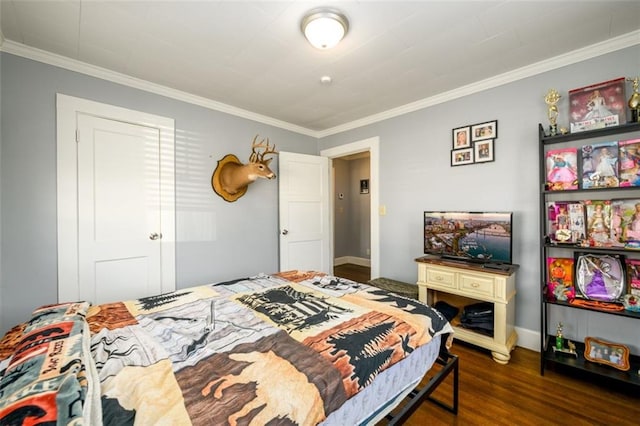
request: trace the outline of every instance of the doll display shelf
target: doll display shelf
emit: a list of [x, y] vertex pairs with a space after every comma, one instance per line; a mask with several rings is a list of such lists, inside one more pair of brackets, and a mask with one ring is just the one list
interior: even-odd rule
[[[604, 243], [597, 240], [596, 227], [589, 228], [589, 214], [596, 214], [590, 203], [596, 201], [607, 205], [617, 200], [640, 199], [640, 179], [631, 186], [607, 185], [598, 188], [587, 185], [583, 179], [587, 179], [590, 166], [596, 167], [597, 158], [589, 158], [590, 151], [584, 147], [595, 147], [640, 138], [640, 123], [635, 122], [611, 127], [548, 137], [543, 126], [539, 124], [540, 244], [541, 345], [540, 372], [544, 376], [545, 368], [552, 367], [580, 371], [640, 387], [640, 358], [637, 353], [629, 356], [630, 369], [625, 371], [587, 360], [584, 354], [585, 348], [584, 339], [591, 333], [588, 326], [580, 330], [575, 327], [565, 327], [565, 347], [569, 338], [575, 346], [575, 355], [555, 350], [556, 338], [555, 334], [558, 317], [566, 324], [573, 318], [588, 316], [595, 324], [602, 315], [606, 315], [606, 321], [600, 322], [595, 333], [604, 340], [621, 340], [619, 335], [638, 326], [629, 325], [629, 321], [640, 319], [640, 312], [626, 309], [623, 305], [624, 295], [631, 291], [626, 270], [618, 279], [623, 280], [624, 290], [621, 295], [600, 303], [592, 303], [585, 294], [583, 282], [576, 286], [576, 275], [582, 272], [575, 268], [581, 256], [619, 257], [624, 263], [629, 259], [640, 259], [640, 252], [633, 241], [626, 243], [622, 237], [618, 243], [609, 244], [617, 237], [611, 231], [611, 221], [607, 225], [604, 236], [612, 240]], [[573, 148], [578, 152], [576, 168], [577, 185], [561, 187], [549, 185], [549, 152], [564, 150]], [[563, 235], [554, 238], [563, 226], [561, 221], [557, 221], [559, 229], [553, 229], [552, 209], [566, 203], [580, 203], [584, 205], [584, 223], [585, 235], [574, 240]], [[564, 294], [565, 300], [558, 298], [559, 292], [549, 292], [549, 288], [555, 284], [548, 259], [575, 259], [571, 277], [565, 277], [568, 291]], [[631, 345], [635, 340], [634, 334], [623, 340]], [[607, 339], [608, 331], [617, 338]], [[640, 163], [635, 164], [640, 174]], [[579, 303], [571, 303], [572, 299]]]

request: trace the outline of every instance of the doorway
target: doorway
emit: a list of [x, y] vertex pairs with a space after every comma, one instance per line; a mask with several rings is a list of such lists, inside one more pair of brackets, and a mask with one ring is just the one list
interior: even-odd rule
[[[369, 260], [370, 271], [368, 275], [373, 278], [380, 276], [379, 217], [378, 213], [379, 199], [379, 137], [370, 138], [321, 151], [320, 155], [337, 161], [350, 161], [368, 156], [369, 162], [369, 176], [366, 188], [367, 194], [359, 192], [366, 187], [359, 187], [352, 189], [353, 197], [367, 196], [369, 200]], [[340, 192], [336, 190], [333, 163], [331, 169], [331, 184], [330, 209], [332, 213], [331, 227], [332, 231], [332, 240], [331, 245], [333, 253], [337, 253], [334, 232], [335, 234], [338, 222], [335, 213], [338, 199]], [[365, 276], [367, 271], [357, 270], [368, 267], [365, 265], [355, 265], [356, 278], [345, 277], [359, 281]], [[341, 268], [340, 272], [346, 274], [345, 268]], [[333, 255], [333, 260], [338, 256]], [[347, 257], [348, 261], [353, 259]]]
[[333, 213], [334, 223], [333, 229], [334, 253], [334, 275], [365, 283], [371, 279], [370, 272], [371, 265], [370, 258], [371, 249], [370, 214], [371, 207], [369, 186], [370, 178], [370, 155], [369, 151], [358, 153], [332, 159], [332, 168], [334, 195], [334, 209]]

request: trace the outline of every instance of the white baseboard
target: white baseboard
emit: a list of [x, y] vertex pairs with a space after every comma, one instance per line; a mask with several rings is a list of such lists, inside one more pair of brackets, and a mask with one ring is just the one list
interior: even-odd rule
[[533, 351], [540, 352], [540, 332], [522, 328], [516, 327], [516, 332], [518, 337], [516, 345]]
[[337, 266], [345, 264], [353, 264], [361, 266], [370, 267], [371, 263], [370, 259], [357, 257], [353, 256], [342, 256], [344, 257], [334, 258], [334, 266]]

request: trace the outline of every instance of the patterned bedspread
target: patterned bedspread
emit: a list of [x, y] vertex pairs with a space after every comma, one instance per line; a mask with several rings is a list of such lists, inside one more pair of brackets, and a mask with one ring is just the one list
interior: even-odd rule
[[[274, 275], [263, 275], [229, 282], [190, 288], [152, 297], [89, 307], [86, 317], [91, 333], [91, 351], [100, 383], [102, 420], [109, 425], [146, 424], [186, 425], [249, 424], [255, 425], [276, 424], [315, 425], [372, 382], [378, 374], [406, 357], [419, 346], [429, 343], [435, 335], [452, 331], [444, 317], [424, 304], [368, 286], [311, 272], [293, 271]], [[4, 377], [0, 382], [0, 389], [5, 385]]]

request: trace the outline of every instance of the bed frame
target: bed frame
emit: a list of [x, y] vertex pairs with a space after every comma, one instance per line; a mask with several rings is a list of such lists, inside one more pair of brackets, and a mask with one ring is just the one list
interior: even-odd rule
[[[450, 353], [447, 349], [441, 349], [436, 362], [443, 367], [421, 388], [417, 387], [406, 396], [407, 403], [403, 406], [401, 410], [394, 414], [389, 414], [384, 418], [388, 421], [387, 425], [401, 425], [410, 417], [425, 400], [427, 400], [452, 413], [457, 416], [458, 410], [458, 395], [459, 373], [459, 359], [457, 355]], [[431, 396], [437, 387], [448, 377], [451, 372], [453, 372], [452, 405], [447, 404]], [[443, 336], [443, 341], [447, 340]]]

